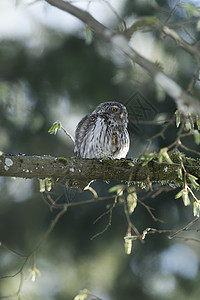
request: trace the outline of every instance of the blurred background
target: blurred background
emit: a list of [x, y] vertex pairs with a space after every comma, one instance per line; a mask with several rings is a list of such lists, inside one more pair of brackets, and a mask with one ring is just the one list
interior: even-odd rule
[[[92, 111], [99, 103], [107, 101], [116, 101], [126, 104], [129, 115], [129, 131], [131, 139], [131, 146], [128, 158], [137, 158], [145, 148], [147, 139], [161, 131], [166, 120], [171, 120], [176, 110], [174, 102], [157, 87], [147, 73], [109, 45], [93, 37], [81, 22], [73, 17], [46, 4], [45, 1], [1, 0], [0, 5], [0, 151], [13, 154], [23, 153], [29, 155], [73, 156], [73, 145], [70, 139], [61, 132], [54, 136], [48, 134], [49, 127], [57, 120], [73, 135], [77, 124], [84, 115]], [[33, 283], [29, 273], [33, 260], [27, 265], [20, 299], [62, 300], [74, 298], [81, 289], [88, 288], [92, 293], [105, 300], [138, 299], [199, 299], [200, 288], [199, 279], [200, 243], [181, 239], [168, 240], [169, 233], [148, 235], [144, 243], [135, 240], [131, 255], [125, 254], [124, 239], [127, 229], [127, 223], [122, 206], [118, 204], [113, 211], [112, 224], [103, 234], [91, 240], [94, 235], [104, 229], [108, 223], [107, 215], [94, 224], [95, 220], [107, 210], [109, 202], [70, 208], [59, 222], [50, 236], [44, 241], [35, 258], [36, 267], [40, 270], [40, 274]], [[8, 248], [0, 247], [0, 277], [14, 275], [23, 264], [24, 258], [17, 254], [28, 255], [45, 233], [58, 211], [50, 209], [39, 190], [39, 182], [35, 180], [0, 178], [0, 241]], [[198, 9], [199, 1], [175, 1], [121, 0], [109, 1], [72, 1], [76, 5], [90, 11], [92, 15], [105, 25], [114, 30], [123, 25], [122, 19], [129, 25], [142, 16], [154, 16], [162, 22], [169, 22], [186, 25], [177, 27], [177, 31], [185, 41], [192, 44], [199, 40], [200, 32], [200, 13]], [[145, 28], [133, 34], [130, 43], [136, 50], [151, 61], [159, 63], [166, 74], [175, 80], [187, 91], [196, 67], [193, 57], [177, 46], [173, 40], [164, 36], [159, 30], [149, 31]], [[140, 232], [149, 227], [172, 230], [181, 228], [194, 219], [191, 206], [185, 207], [180, 199], [174, 200], [178, 190], [170, 188], [152, 199], [150, 192], [145, 200], [146, 204], [154, 208], [154, 215], [165, 222], [155, 222], [142, 205], [138, 205], [131, 219]], [[89, 190], [82, 193], [67, 188], [64, 181], [60, 181], [51, 193], [55, 200], [59, 198], [64, 202], [79, 201], [93, 198]], [[173, 122], [165, 134], [165, 139], [157, 138], [148, 151], [157, 151], [173, 142], [176, 137], [177, 130]], [[20, 276], [0, 279], [0, 296], [12, 294], [19, 288]], [[93, 185], [99, 196], [107, 196], [109, 188], [118, 182], [95, 182]], [[199, 150], [192, 136], [184, 139], [186, 146]], [[190, 231], [181, 236], [199, 239], [198, 231]], [[200, 97], [200, 86], [198, 82], [193, 92], [196, 97]], [[140, 191], [138, 196], [141, 200], [147, 195], [147, 191]]]

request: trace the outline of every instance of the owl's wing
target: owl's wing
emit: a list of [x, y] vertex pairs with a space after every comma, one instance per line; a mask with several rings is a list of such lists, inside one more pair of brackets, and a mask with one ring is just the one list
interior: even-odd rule
[[77, 156], [82, 157], [81, 152], [83, 151], [81, 151], [83, 140], [87, 132], [89, 126], [90, 120], [90, 116], [88, 115], [86, 115], [78, 124], [76, 128], [75, 135], [75, 143], [74, 152], [77, 153]]
[[101, 132], [102, 132], [103, 122], [102, 118], [101, 118], [96, 114], [91, 114], [86, 116], [81, 120], [77, 126], [75, 134], [75, 145], [74, 152], [76, 152], [79, 157], [84, 158], [93, 158], [98, 157], [97, 153], [99, 148], [99, 145], [103, 142]]
[[86, 125], [84, 131], [82, 128], [82, 133], [83, 133], [81, 142], [80, 147], [80, 156], [83, 158], [93, 158], [97, 157], [96, 154], [97, 148], [98, 132], [100, 131], [100, 127], [99, 118], [97, 115], [90, 115], [85, 124], [83, 125]]
[[105, 120], [102, 116], [98, 115], [94, 115], [92, 116], [91, 117], [91, 121], [89, 125], [88, 129], [83, 139], [81, 147], [81, 156], [87, 158], [100, 158], [104, 156], [109, 156], [110, 154], [110, 148], [108, 136], [108, 130], [109, 128], [105, 122]]

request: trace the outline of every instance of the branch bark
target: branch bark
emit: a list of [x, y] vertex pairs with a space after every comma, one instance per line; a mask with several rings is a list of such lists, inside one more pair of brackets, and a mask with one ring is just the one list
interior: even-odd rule
[[[143, 161], [134, 161], [130, 159], [114, 160], [104, 160], [100, 161], [96, 159], [78, 159], [77, 157], [65, 158], [61, 157], [41, 156], [11, 155], [5, 155], [0, 156], [0, 176], [28, 178], [37, 178], [41, 179], [48, 178], [58, 179], [65, 178], [73, 181], [81, 182], [90, 181], [95, 179], [100, 180], [118, 180], [142, 183], [151, 181], [167, 185], [171, 182], [177, 186], [183, 185], [183, 181], [178, 178], [177, 171], [178, 167], [181, 166], [179, 158], [181, 152], [173, 152], [170, 157], [173, 161], [173, 164], [165, 163], [159, 163], [155, 161], [150, 161], [147, 165], [142, 166]], [[186, 170], [190, 174], [200, 178], [200, 160], [188, 158], [183, 156], [182, 160]]]
[[184, 91], [175, 81], [170, 78], [163, 72], [161, 72], [157, 65], [139, 54], [139, 53], [129, 46], [129, 42], [125, 34], [112, 31], [92, 17], [91, 14], [75, 6], [68, 2], [64, 2], [63, 0], [43, 0], [51, 5], [71, 14], [79, 19], [89, 26], [99, 37], [105, 41], [110, 43], [114, 48], [118, 49], [122, 52], [134, 62], [149, 72], [153, 79], [155, 83], [159, 85], [169, 96], [173, 98], [176, 104], [179, 111], [186, 115], [191, 114], [200, 115], [200, 109], [199, 100], [191, 96]]

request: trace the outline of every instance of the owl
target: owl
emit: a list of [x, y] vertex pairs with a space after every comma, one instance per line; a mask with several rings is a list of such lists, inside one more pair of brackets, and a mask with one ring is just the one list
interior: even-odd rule
[[127, 111], [125, 106], [120, 103], [116, 102], [105, 102], [100, 104], [99, 104], [93, 112], [85, 116], [78, 124], [76, 128], [75, 135], [75, 146], [74, 150], [78, 157], [82, 158], [113, 159], [118, 159], [125, 158], [128, 152], [129, 148], [129, 135], [127, 129], [128, 117]]

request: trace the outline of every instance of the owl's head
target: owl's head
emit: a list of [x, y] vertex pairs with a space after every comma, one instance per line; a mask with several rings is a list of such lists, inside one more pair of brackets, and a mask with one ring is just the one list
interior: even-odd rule
[[93, 114], [106, 115], [113, 118], [120, 120], [122, 123], [126, 123], [128, 122], [127, 115], [128, 115], [127, 112], [126, 107], [122, 104], [118, 102], [105, 102], [100, 104], [96, 107], [96, 109], [91, 113]]

